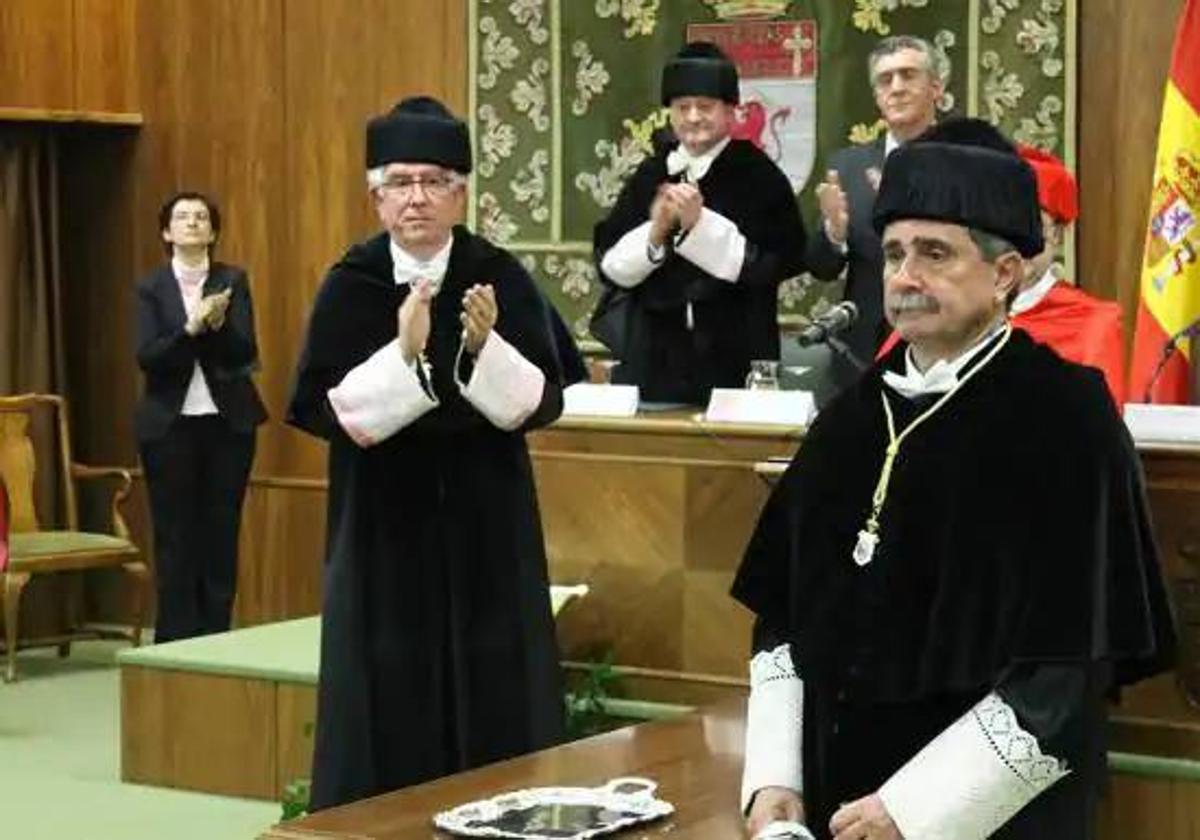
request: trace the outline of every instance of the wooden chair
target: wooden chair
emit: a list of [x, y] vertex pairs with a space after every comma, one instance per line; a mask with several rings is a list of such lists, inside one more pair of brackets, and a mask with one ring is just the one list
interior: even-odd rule
[[[135, 590], [131, 640], [135, 646], [140, 643], [143, 609], [149, 573], [130, 537], [119, 507], [129, 494], [132, 482], [129, 472], [122, 468], [85, 466], [72, 461], [67, 405], [63, 398], [55, 395], [31, 394], [0, 398], [0, 480], [4, 488], [7, 534], [7, 565], [1, 563], [6, 662], [5, 681], [15, 681], [21, 593], [33, 574], [121, 567], [132, 580]], [[65, 530], [42, 530], [34, 505], [34, 482], [38, 459], [29, 429], [33, 413], [47, 410], [54, 417], [66, 524]], [[111, 534], [80, 531], [75, 489], [75, 479], [115, 478], [116, 487], [111, 500]], [[66, 639], [58, 639], [60, 655], [68, 655], [71, 639], [78, 637], [80, 628], [72, 626]], [[41, 463], [54, 464], [52, 452]]]

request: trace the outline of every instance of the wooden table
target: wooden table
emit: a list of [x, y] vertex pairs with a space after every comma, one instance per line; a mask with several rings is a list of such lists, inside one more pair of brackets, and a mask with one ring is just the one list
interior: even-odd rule
[[[464, 803], [519, 789], [543, 786], [597, 786], [619, 776], [640, 775], [658, 781], [658, 796], [677, 807], [673, 817], [616, 835], [627, 839], [663, 835], [684, 840], [739, 840], [744, 837], [738, 800], [744, 733], [744, 701], [727, 701], [696, 713], [628, 728], [319, 813], [266, 830], [258, 840], [448, 840], [452, 836], [433, 830], [432, 815]], [[1193, 840], [1200, 835], [1200, 791], [1195, 768], [1144, 768], [1115, 766], [1112, 783], [1098, 813], [1098, 840], [1152, 839], [1157, 840]]]
[[702, 712], [632, 727], [515, 759], [327, 811], [275, 827], [262, 834], [260, 840], [293, 840], [341, 838], [359, 840], [425, 840], [451, 837], [433, 829], [432, 815], [463, 803], [517, 789], [544, 786], [597, 786], [619, 776], [639, 775], [653, 778], [659, 785], [657, 796], [675, 805], [677, 813], [643, 831], [632, 830], [620, 836], [628, 837], [668, 832], [673, 838], [740, 838], [742, 821], [738, 801], [744, 735], [743, 702], [726, 702]]

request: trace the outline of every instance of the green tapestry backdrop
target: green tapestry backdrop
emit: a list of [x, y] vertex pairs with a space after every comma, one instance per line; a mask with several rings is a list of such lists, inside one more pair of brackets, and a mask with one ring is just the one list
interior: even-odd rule
[[[816, 215], [811, 194], [830, 152], [850, 142], [870, 142], [881, 129], [866, 78], [866, 56], [879, 39], [890, 34], [915, 34], [932, 41], [940, 52], [947, 83], [943, 112], [987, 117], [1016, 139], [1055, 151], [1071, 165], [1074, 161], [1076, 0], [470, 0], [470, 117], [476, 157], [470, 220], [476, 230], [520, 256], [587, 347], [587, 319], [599, 290], [590, 247], [592, 226], [612, 207], [623, 181], [649, 153], [651, 133], [666, 124], [666, 113], [658, 103], [661, 64], [682, 45], [688, 25], [760, 20], [817, 22], [816, 159], [800, 197], [809, 226]], [[801, 276], [785, 283], [780, 291], [783, 314], [803, 314], [832, 289]]]

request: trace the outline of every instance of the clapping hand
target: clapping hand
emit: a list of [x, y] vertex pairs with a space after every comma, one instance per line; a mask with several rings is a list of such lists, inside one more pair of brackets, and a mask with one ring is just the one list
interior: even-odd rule
[[185, 324], [185, 331], [190, 335], [195, 336], [207, 330], [218, 330], [223, 326], [232, 293], [232, 288], [226, 288], [220, 292], [205, 296], [199, 301], [195, 311]]
[[816, 187], [816, 194], [828, 236], [834, 243], [839, 245], [845, 242], [848, 234], [849, 218], [848, 198], [841, 186], [838, 171], [832, 169], [827, 172], [825, 181]]
[[431, 285], [428, 280], [417, 280], [408, 295], [400, 306], [397, 313], [397, 331], [400, 348], [404, 361], [410, 364], [424, 351], [431, 329], [431, 303], [433, 296]]
[[487, 338], [497, 321], [498, 311], [494, 289], [490, 284], [483, 285], [477, 284], [470, 287], [464, 294], [462, 310], [460, 317], [466, 350], [473, 355], [477, 355], [482, 348]]

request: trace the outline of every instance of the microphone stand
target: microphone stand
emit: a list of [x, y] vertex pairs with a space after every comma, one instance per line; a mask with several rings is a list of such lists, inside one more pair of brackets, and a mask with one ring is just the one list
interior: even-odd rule
[[1164, 344], [1160, 358], [1149, 379], [1143, 397], [1143, 403], [1152, 403], [1152, 392], [1168, 361], [1178, 350], [1178, 342], [1184, 338], [1190, 338], [1200, 331], [1200, 318], [1198, 318], [1171, 336]]
[[824, 341], [835, 353], [850, 363], [858, 373], [862, 373], [869, 369], [869, 365], [864, 363], [844, 341], [834, 335], [826, 335]]

